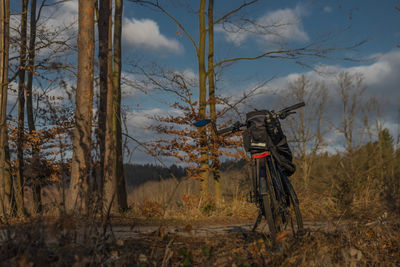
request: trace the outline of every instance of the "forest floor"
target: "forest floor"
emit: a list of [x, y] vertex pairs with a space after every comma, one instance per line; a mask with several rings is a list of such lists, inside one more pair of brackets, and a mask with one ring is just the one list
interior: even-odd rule
[[385, 216], [367, 220], [337, 219], [305, 222], [306, 233], [301, 239], [294, 238], [289, 231], [280, 233], [277, 246], [273, 246], [263, 221], [254, 233], [250, 230], [255, 222], [243, 219], [211, 218], [191, 221], [154, 219], [150, 220], [142, 219], [117, 218], [104, 225], [66, 218], [53, 221], [15, 224], [1, 227], [0, 234], [1, 245], [0, 252], [0, 266], [7, 266], [163, 266], [366, 266], [400, 266], [400, 219]]

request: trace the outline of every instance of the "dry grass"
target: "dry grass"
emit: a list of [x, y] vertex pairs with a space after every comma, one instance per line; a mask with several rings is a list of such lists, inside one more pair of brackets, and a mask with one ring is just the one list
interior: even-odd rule
[[[104, 231], [105, 222], [98, 217], [69, 217], [61, 214], [62, 193], [55, 186], [45, 188], [43, 193], [44, 211], [43, 216], [26, 218], [23, 223], [0, 226], [0, 258], [1, 266], [187, 266], [340, 266], [400, 266], [400, 229], [399, 218], [387, 211], [380, 195], [370, 188], [356, 192], [353, 202], [345, 211], [339, 208], [329, 187], [320, 187], [316, 184], [304, 188], [299, 181], [292, 178], [301, 203], [301, 209], [309, 227], [306, 236], [299, 240], [289, 236], [281, 239], [278, 247], [273, 248], [269, 238], [260, 233], [240, 232], [210, 236], [185, 235], [174, 233], [165, 234], [160, 230], [152, 234], [143, 234], [134, 238], [116, 239], [111, 231]], [[171, 179], [158, 182], [150, 182], [129, 190], [129, 205], [133, 208], [122, 217], [128, 225], [136, 225], [144, 219], [146, 224], [162, 225], [168, 222], [190, 227], [192, 222], [197, 220], [199, 224], [236, 222], [240, 220], [252, 221], [256, 218], [257, 212], [255, 205], [245, 202], [245, 195], [249, 188], [249, 181], [245, 171], [229, 171], [222, 174], [223, 202], [219, 206], [211, 199], [201, 199], [198, 189], [198, 182], [187, 179], [179, 183]], [[335, 222], [332, 227], [323, 230], [315, 228], [316, 222]], [[25, 192], [26, 203], [32, 203], [31, 192], [28, 188]], [[213, 185], [211, 181], [209, 191], [213, 193]], [[114, 219], [113, 224], [122, 222]]]
[[[246, 202], [246, 195], [250, 188], [249, 171], [245, 168], [241, 170], [229, 170], [221, 173], [221, 186], [223, 190], [223, 201], [217, 205], [212, 197], [214, 190], [214, 183], [210, 178], [209, 189], [211, 195], [210, 199], [203, 199], [199, 191], [199, 182], [191, 179], [184, 179], [180, 181], [173, 179], [166, 179], [159, 182], [150, 181], [135, 188], [128, 188], [128, 205], [132, 208], [125, 215], [131, 218], [151, 218], [178, 219], [182, 220], [208, 218], [240, 218], [245, 220], [257, 218], [257, 210], [255, 205]], [[303, 216], [305, 220], [325, 220], [331, 218], [347, 217], [360, 218], [371, 218], [382, 215], [386, 210], [389, 214], [393, 211], [387, 206], [387, 200], [380, 187], [367, 187], [361, 188], [354, 192], [352, 203], [344, 207], [339, 206], [335, 194], [336, 189], [325, 180], [313, 180], [308, 186], [304, 186], [299, 178], [294, 176], [291, 179], [299, 198]], [[49, 217], [57, 217], [62, 213], [63, 193], [58, 185], [45, 186], [42, 192], [43, 204], [43, 215]], [[34, 214], [33, 209], [32, 193], [29, 187], [25, 187], [25, 197], [26, 209], [29, 214]], [[397, 200], [391, 200], [395, 205]]]
[[[246, 219], [255, 218], [258, 213], [254, 204], [247, 203], [245, 199], [249, 188], [247, 176], [240, 172], [236, 171], [232, 171], [221, 174], [221, 186], [223, 189], [223, 198], [222, 203], [217, 204], [212, 196], [208, 199], [202, 199], [199, 189], [199, 181], [184, 178], [181, 182], [174, 179], [168, 179], [158, 182], [151, 181], [143, 184], [135, 188], [128, 189], [128, 204], [132, 209], [130, 214], [136, 216], [174, 218], [182, 219], [189, 218], [218, 217], [238, 217]], [[214, 193], [214, 184], [211, 179], [209, 186], [209, 192]]]
[[[190, 218], [217, 217], [237, 217], [245, 219], [254, 219], [257, 214], [256, 205], [246, 202], [246, 195], [250, 188], [250, 180], [247, 169], [235, 170], [222, 173], [221, 178], [223, 193], [223, 202], [217, 205], [212, 197], [208, 199], [202, 199], [200, 194], [198, 181], [187, 179], [180, 182], [171, 179], [167, 179], [160, 182], [149, 182], [129, 190], [128, 200], [132, 210], [130, 214], [136, 217], [150, 217], [177, 218], [181, 219]], [[391, 213], [386, 204], [380, 188], [368, 187], [361, 188], [354, 192], [352, 202], [343, 208], [338, 202], [335, 195], [336, 189], [326, 181], [314, 181], [306, 187], [297, 177], [291, 177], [292, 181], [299, 198], [301, 210], [305, 220], [326, 220], [330, 218], [371, 218], [382, 215], [385, 211]], [[212, 179], [209, 185], [209, 192], [214, 193]]]

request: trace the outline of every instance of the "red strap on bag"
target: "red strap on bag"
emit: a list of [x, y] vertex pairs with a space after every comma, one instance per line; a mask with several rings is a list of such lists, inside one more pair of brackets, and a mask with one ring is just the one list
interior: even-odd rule
[[258, 154], [253, 154], [252, 157], [255, 158], [262, 158], [267, 156], [271, 154], [268, 152], [264, 152], [266, 153]]

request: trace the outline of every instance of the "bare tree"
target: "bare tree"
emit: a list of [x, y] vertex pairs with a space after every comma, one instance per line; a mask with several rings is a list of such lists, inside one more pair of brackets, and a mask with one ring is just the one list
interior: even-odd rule
[[282, 101], [286, 104], [303, 101], [306, 103], [306, 107], [297, 111], [298, 116], [288, 118], [285, 122], [288, 127], [290, 138], [288, 138], [294, 142], [294, 147], [300, 161], [303, 181], [306, 186], [309, 184], [310, 176], [317, 154], [324, 145], [324, 138], [329, 130], [329, 126], [326, 119], [327, 101], [327, 90], [324, 83], [313, 82], [303, 74], [293, 82], [289, 83], [288, 88], [282, 94]]
[[359, 149], [361, 146], [363, 132], [367, 129], [357, 126], [361, 123], [359, 119], [362, 115], [365, 103], [363, 97], [366, 88], [363, 84], [363, 76], [359, 73], [352, 74], [347, 72], [341, 72], [337, 77], [337, 83], [336, 90], [339, 97], [341, 111], [340, 112], [341, 119], [339, 119], [335, 127], [336, 131], [340, 133], [344, 140], [345, 153], [340, 161], [338, 166], [342, 171], [341, 175], [335, 175], [333, 180], [335, 189], [335, 193], [338, 207], [348, 212], [349, 207], [357, 196], [356, 193], [365, 184], [363, 180], [368, 171], [362, 170], [365, 166], [360, 162], [365, 160], [369, 153], [363, 153], [364, 157], [360, 157]]
[[75, 124], [73, 135], [73, 151], [71, 177], [69, 189], [69, 194], [66, 200], [67, 209], [71, 211], [76, 207], [80, 210], [84, 210], [88, 208], [89, 193], [89, 181], [91, 170], [91, 149], [93, 106], [93, 83], [94, 79], [93, 75], [94, 69], [94, 24], [95, 0], [79, 0], [79, 21], [78, 44], [78, 77], [76, 93]]
[[363, 77], [361, 73], [351, 74], [347, 72], [341, 72], [337, 77], [337, 92], [340, 98], [342, 111], [342, 119], [339, 126], [335, 127], [339, 132], [343, 134], [345, 140], [345, 144], [346, 150], [350, 156], [354, 151], [355, 145], [354, 140], [354, 136], [356, 133], [356, 121], [357, 115], [359, 115], [363, 107], [362, 98], [366, 88], [363, 84]]

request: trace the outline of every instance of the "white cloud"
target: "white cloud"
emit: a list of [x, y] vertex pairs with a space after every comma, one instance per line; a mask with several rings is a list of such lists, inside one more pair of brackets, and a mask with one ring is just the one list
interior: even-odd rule
[[9, 84], [9, 88], [7, 98], [7, 108], [9, 109], [15, 106], [16, 106], [18, 95], [17, 93], [18, 89], [18, 84], [14, 81]]
[[183, 47], [177, 40], [168, 38], [161, 34], [158, 24], [154, 21], [150, 19], [134, 19], [136, 18], [128, 19], [125, 18], [123, 22], [123, 39], [125, 43], [132, 46], [146, 50], [155, 51], [165, 51], [176, 53], [183, 51]]
[[242, 44], [246, 40], [252, 39], [262, 43], [272, 44], [290, 41], [303, 42], [308, 41], [309, 37], [303, 28], [302, 19], [306, 12], [300, 5], [293, 9], [285, 8], [287, 9], [279, 9], [272, 12], [269, 12], [256, 20], [254, 24], [249, 24], [239, 28], [235, 25], [229, 24], [224, 25], [224, 27], [220, 26], [216, 27], [216, 32], [222, 32], [227, 40], [238, 46]]
[[195, 81], [197, 82], [198, 80], [198, 76], [192, 69], [188, 68], [184, 70], [183, 73], [182, 73], [185, 78], [190, 81]]
[[[320, 65], [315, 68], [319, 74], [311, 71], [306, 74], [314, 79], [322, 79], [327, 82], [331, 83], [335, 81], [335, 76], [341, 72], [346, 71], [352, 74], [361, 73], [364, 78], [364, 83], [368, 88], [367, 92], [370, 94], [379, 93], [378, 97], [400, 97], [400, 92], [398, 89], [398, 85], [400, 82], [400, 78], [398, 74], [400, 70], [400, 51], [392, 51], [385, 54], [376, 55], [374, 61], [366, 63], [362, 65], [351, 67], [344, 67], [332, 65]], [[323, 73], [323, 76], [319, 75]]]
[[46, 22], [46, 26], [53, 28], [58, 28], [68, 26], [74, 23], [74, 30], [78, 30], [78, 24], [76, 23], [78, 19], [78, 0], [71, 0], [73, 1], [68, 1], [60, 3], [56, 5], [48, 7], [43, 10], [43, 15], [42, 20]]
[[128, 130], [134, 132], [136, 136], [140, 137], [141, 140], [149, 140], [149, 138], [154, 138], [154, 133], [147, 128], [157, 123], [151, 117], [158, 116], [165, 116], [169, 114], [175, 116], [182, 115], [182, 112], [178, 110], [174, 110], [157, 108], [150, 108], [148, 109], [128, 112], [126, 115]]
[[267, 14], [259, 19], [258, 23], [262, 25], [273, 25], [270, 30], [269, 34], [265, 34], [263, 37], [267, 42], [286, 41], [290, 40], [295, 41], [302, 42], [310, 40], [307, 34], [303, 29], [300, 14], [301, 16], [301, 11], [290, 9], [282, 9]]

